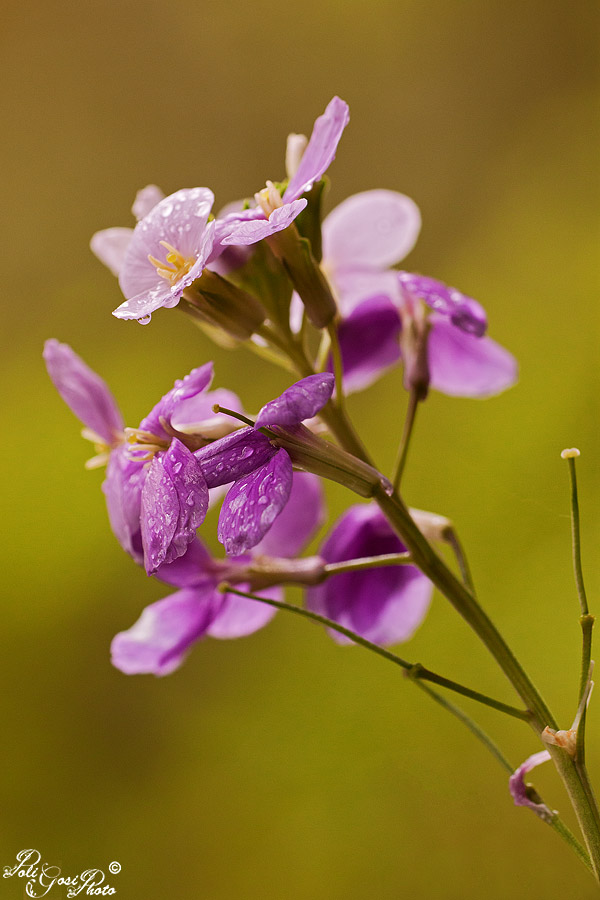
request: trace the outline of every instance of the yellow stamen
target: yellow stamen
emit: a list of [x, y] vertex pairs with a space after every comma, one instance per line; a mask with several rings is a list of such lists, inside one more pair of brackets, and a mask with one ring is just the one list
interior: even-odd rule
[[196, 261], [194, 257], [186, 257], [172, 245], [165, 241], [158, 242], [164, 247], [167, 252], [165, 256], [165, 261], [161, 261], [152, 255], [148, 255], [148, 260], [156, 269], [158, 275], [172, 284], [174, 284], [190, 270]]

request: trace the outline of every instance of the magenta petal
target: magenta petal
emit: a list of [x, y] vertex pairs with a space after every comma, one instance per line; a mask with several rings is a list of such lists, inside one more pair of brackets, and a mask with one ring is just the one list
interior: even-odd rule
[[188, 545], [194, 538], [196, 530], [204, 520], [208, 507], [208, 489], [201, 468], [194, 455], [178, 439], [174, 439], [165, 453], [155, 455], [150, 465], [142, 491], [141, 506], [141, 529], [146, 571], [151, 575], [164, 563], [169, 563], [185, 553]]
[[349, 109], [347, 104], [335, 95], [328, 105], [324, 113], [316, 119], [311, 136], [296, 172], [290, 181], [283, 197], [285, 203], [296, 199], [311, 188], [315, 182], [321, 178], [335, 157], [336, 149], [344, 129], [349, 121]]
[[525, 775], [537, 766], [551, 759], [550, 752], [543, 750], [532, 755], [522, 764], [515, 771], [509, 778], [509, 789], [514, 801], [515, 805], [528, 807], [545, 821], [550, 821], [554, 814], [545, 804], [536, 802], [528, 796], [528, 789], [524, 779]]
[[[355, 308], [348, 318], [341, 321], [338, 327], [338, 334], [342, 356], [344, 376], [344, 387], [348, 393], [366, 388], [378, 378], [389, 368], [400, 361], [399, 337], [401, 329], [400, 318], [396, 307], [385, 295], [368, 299]], [[331, 359], [328, 364], [328, 369], [333, 370]]]
[[233, 484], [224, 500], [219, 519], [218, 532], [218, 539], [223, 544], [228, 555], [237, 556], [257, 545], [267, 532], [287, 502], [291, 491], [292, 481], [292, 463], [286, 451], [280, 448], [269, 461], [249, 475]]
[[325, 519], [325, 510], [323, 489], [321, 479], [312, 473], [294, 472], [291, 492], [287, 504], [263, 539], [253, 550], [253, 555], [277, 556], [290, 558], [300, 554]]
[[428, 353], [431, 387], [451, 396], [482, 398], [497, 394], [512, 386], [518, 379], [518, 366], [514, 357], [503, 347], [487, 337], [479, 338], [466, 333], [441, 316], [432, 314], [431, 319], [433, 326], [428, 337]]
[[191, 645], [205, 634], [222, 602], [221, 596], [216, 593], [213, 583], [209, 582], [205, 586], [183, 590], [148, 606], [134, 625], [129, 629], [116, 635], [111, 644], [112, 664], [126, 674], [151, 674], [162, 676], [170, 673], [182, 663]]
[[67, 344], [63, 344], [54, 339], [46, 340], [43, 354], [49, 375], [61, 397], [75, 415], [107, 444], [112, 445], [122, 432], [124, 425], [118, 406], [104, 380], [86, 365], [83, 361]]
[[435, 279], [406, 272], [399, 272], [397, 277], [402, 290], [408, 294], [411, 299], [421, 299], [434, 311], [448, 317], [453, 324], [465, 332], [481, 337], [487, 329], [487, 317], [484, 309], [477, 301], [454, 288], [446, 285], [442, 282]]
[[[309, 608], [332, 619], [375, 643], [386, 645], [407, 641], [425, 617], [432, 596], [432, 583], [413, 566], [387, 566], [358, 572], [335, 575], [322, 584], [307, 591], [307, 604]], [[321, 549], [320, 554], [328, 563], [362, 557], [403, 552], [405, 549], [376, 505], [352, 506], [337, 522]], [[331, 630], [331, 635], [338, 643], [349, 643], [348, 639]]]
[[[232, 639], [242, 637], [253, 633], [269, 623], [277, 611], [274, 607], [260, 602], [226, 593], [223, 597], [223, 603], [207, 630], [209, 636], [220, 639]], [[256, 592], [259, 596], [263, 596], [278, 600], [282, 599], [281, 588], [275, 587]], [[239, 585], [240, 590], [248, 590], [247, 586]]]
[[398, 263], [414, 248], [421, 226], [421, 217], [418, 207], [408, 196], [389, 190], [370, 190], [351, 196], [335, 208], [323, 221], [323, 257], [331, 269], [345, 268], [350, 269], [369, 268], [377, 270], [386, 269]]
[[[267, 220], [261, 210], [251, 210], [252, 218], [230, 217], [227, 229], [227, 234], [221, 237], [221, 243], [226, 246], [230, 245], [245, 246], [253, 244], [287, 228], [307, 205], [307, 200], [299, 199], [292, 202], [286, 203], [272, 212]], [[262, 218], [257, 218], [259, 213]]]
[[264, 405], [259, 413], [255, 423], [256, 427], [272, 425], [295, 425], [316, 415], [330, 399], [333, 392], [335, 381], [332, 373], [323, 373], [309, 376], [289, 387], [280, 396]]
[[171, 562], [162, 565], [155, 571], [155, 577], [166, 583], [179, 588], [193, 587], [205, 583], [208, 578], [213, 578], [216, 587], [216, 575], [217, 567], [209, 551], [199, 538], [195, 537], [188, 546], [184, 554]]
[[139, 426], [140, 430], [147, 431], [161, 438], [166, 438], [167, 434], [162, 427], [161, 418], [170, 423], [174, 414], [183, 403], [203, 393], [211, 383], [213, 376], [213, 363], [209, 362], [194, 369], [182, 379], [176, 380], [174, 385], [160, 400], [142, 421]]
[[208, 218], [215, 197], [208, 188], [181, 189], [160, 201], [136, 226], [123, 265], [119, 280], [121, 288], [126, 298], [130, 299], [145, 291], [152, 291], [162, 280], [148, 258], [149, 254], [160, 260], [165, 260], [166, 248], [159, 242], [164, 241], [177, 249], [184, 257], [198, 259], [203, 253], [206, 259], [212, 246], [204, 247]]
[[140, 522], [141, 498], [142, 489], [148, 470], [143, 463], [129, 459], [126, 446], [122, 445], [111, 452], [102, 489], [105, 495], [110, 524], [114, 534], [123, 548], [140, 565], [143, 561], [143, 553]]
[[245, 427], [195, 452], [196, 458], [201, 465], [208, 487], [213, 488], [234, 481], [247, 475], [263, 465], [277, 453], [265, 435], [251, 427]]
[[114, 275], [118, 277], [123, 266], [124, 261], [133, 233], [133, 229], [124, 227], [114, 227], [94, 233], [90, 241], [90, 248], [95, 255]]
[[215, 389], [217, 390], [197, 394], [178, 403], [170, 417], [171, 426], [179, 431], [190, 434], [200, 434], [207, 438], [215, 439], [236, 430], [239, 423], [229, 415], [214, 412], [214, 406], [218, 405], [239, 413], [244, 413], [243, 407], [239, 398], [235, 393], [226, 389]]

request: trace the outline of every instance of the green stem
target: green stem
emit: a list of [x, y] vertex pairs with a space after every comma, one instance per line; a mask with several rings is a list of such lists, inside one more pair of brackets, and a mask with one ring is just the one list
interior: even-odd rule
[[397, 554], [384, 554], [377, 556], [367, 557], [363, 557], [351, 560], [325, 564], [324, 569], [327, 577], [337, 574], [394, 565], [407, 565], [413, 563], [409, 553], [399, 553]]
[[220, 584], [220, 590], [225, 593], [230, 593], [284, 610], [291, 612], [336, 631], [354, 642], [401, 667], [415, 679], [432, 682], [518, 719], [526, 720], [530, 717], [528, 712], [504, 703], [431, 671], [420, 664], [413, 664], [334, 621], [313, 611], [285, 602], [239, 590], [227, 583]]
[[466, 555], [454, 527], [450, 527], [446, 532], [445, 539], [453, 551], [458, 565], [462, 580], [465, 586], [471, 594], [475, 595], [474, 583], [471, 574]]
[[589, 611], [584, 583], [581, 556], [580, 523], [577, 482], [575, 463], [575, 456], [567, 456], [569, 467], [569, 471], [571, 487], [571, 500], [572, 550], [573, 562], [576, 586], [581, 609], [582, 616], [588, 615]]
[[409, 398], [407, 411], [400, 443], [393, 481], [394, 491], [398, 491], [405, 466], [419, 402], [419, 397], [418, 393], [415, 389], [411, 389], [409, 393]]
[[342, 409], [344, 400], [343, 383], [343, 364], [340, 345], [338, 336], [337, 327], [334, 319], [328, 326], [328, 332], [330, 336], [331, 344], [331, 349], [335, 379], [336, 395], [336, 400], [338, 409]]

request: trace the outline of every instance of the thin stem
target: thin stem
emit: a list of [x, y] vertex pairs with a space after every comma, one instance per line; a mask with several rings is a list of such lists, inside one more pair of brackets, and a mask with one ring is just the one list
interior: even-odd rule
[[452, 549], [454, 553], [464, 585], [475, 596], [475, 590], [474, 585], [466, 555], [454, 527], [450, 527], [447, 531], [445, 538], [446, 541]]
[[256, 343], [251, 339], [244, 342], [241, 346], [258, 356], [290, 373], [295, 373], [295, 367], [290, 362], [287, 356], [283, 356], [280, 352], [276, 351], [269, 347]]
[[588, 615], [589, 611], [583, 577], [581, 558], [580, 523], [575, 459], [580, 451], [572, 450], [562, 451], [568, 461], [571, 487], [571, 511], [572, 551], [575, 580], [582, 616]]
[[338, 632], [351, 640], [355, 643], [389, 660], [411, 674], [412, 678], [432, 682], [469, 698], [519, 719], [526, 720], [530, 717], [528, 711], [519, 709], [504, 703], [435, 673], [419, 664], [413, 664], [345, 627], [331, 619], [307, 609], [282, 601], [260, 596], [239, 590], [224, 582], [220, 587], [221, 592], [230, 593], [294, 613]]
[[419, 399], [418, 392], [414, 389], [410, 389], [409, 396], [408, 406], [401, 439], [399, 447], [393, 482], [394, 491], [397, 492], [401, 481], [406, 462], [413, 429], [415, 422]]
[[[415, 685], [430, 696], [433, 700], [461, 721], [492, 754], [506, 771], [511, 775], [514, 771], [514, 767], [509, 763], [493, 740], [477, 725], [478, 724], [462, 710], [450, 701], [443, 697], [427, 685], [417, 678], [413, 680]], [[411, 677], [410, 671], [407, 675]]]
[[213, 407], [213, 412], [222, 414], [227, 415], [244, 423], [249, 426], [254, 427], [255, 422], [241, 413], [231, 410], [216, 403]]
[[397, 554], [384, 554], [377, 556], [367, 557], [363, 557], [347, 561], [329, 563], [324, 566], [324, 570], [327, 577], [337, 574], [394, 565], [407, 565], [413, 563], [409, 553], [399, 553]]
[[327, 359], [331, 349], [331, 339], [328, 331], [323, 331], [317, 353], [315, 364], [316, 371], [323, 371], [327, 363]]
[[343, 384], [343, 363], [337, 328], [335, 321], [334, 319], [328, 326], [328, 332], [330, 336], [333, 365], [335, 379], [336, 395], [336, 401], [338, 408], [343, 408], [344, 399]]

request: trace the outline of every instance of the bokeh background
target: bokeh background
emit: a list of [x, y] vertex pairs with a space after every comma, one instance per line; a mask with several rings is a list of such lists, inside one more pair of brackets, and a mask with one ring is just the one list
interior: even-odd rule
[[[338, 647], [315, 626], [279, 615], [268, 629], [244, 641], [201, 643], [180, 671], [165, 679], [127, 678], [109, 666], [110, 639], [164, 592], [125, 557], [108, 530], [98, 472], [83, 471], [89, 448], [44, 373], [40, 351], [47, 336], [69, 342], [112, 386], [130, 424], [135, 424], [177, 377], [213, 357], [219, 383], [239, 392], [252, 410], [285, 386], [285, 377], [245, 354], [217, 351], [177, 310], [160, 312], [146, 328], [110, 317], [121, 298], [115, 281], [87, 250], [93, 230], [129, 222], [135, 190], [152, 181], [170, 192], [183, 186], [210, 185], [220, 206], [281, 176], [287, 132], [308, 131], [334, 92], [349, 101], [352, 117], [332, 169], [328, 208], [355, 191], [384, 186], [410, 194], [423, 209], [423, 234], [406, 265], [457, 285], [485, 303], [493, 335], [519, 356], [522, 377], [516, 389], [486, 403], [432, 396], [421, 414], [405, 484], [408, 502], [452, 516], [461, 531], [484, 602], [568, 728], [576, 705], [579, 642], [578, 609], [571, 578], [567, 471], [558, 454], [564, 446], [579, 446], [584, 558], [592, 610], [599, 611], [599, 445], [598, 104], [600, 14], [595, 0], [305, 0], [301, 3], [113, 0], [7, 2], [2, 33], [2, 337], [1, 369], [3, 538], [0, 783], [0, 866], [29, 846], [69, 873], [119, 860], [123, 871], [112, 880], [122, 900], [173, 898], [211, 900], [336, 900], [596, 896], [593, 884], [567, 848], [528, 811], [512, 807], [504, 773], [460, 725], [402, 679], [392, 666], [360, 650]], [[436, 596], [430, 616], [402, 654], [511, 701], [511, 689], [443, 598]], [[351, 402], [351, 412], [383, 469], [391, 468], [404, 405], [397, 371]], [[525, 726], [473, 708], [515, 765], [539, 748]], [[548, 803], [569, 815], [559, 782], [542, 767], [534, 777]], [[590, 766], [600, 770], [598, 697], [589, 716]], [[24, 884], [0, 880], [0, 897], [21, 898]], [[332, 515], [348, 502], [341, 490], [329, 489]], [[214, 544], [214, 518], [204, 532]]]

